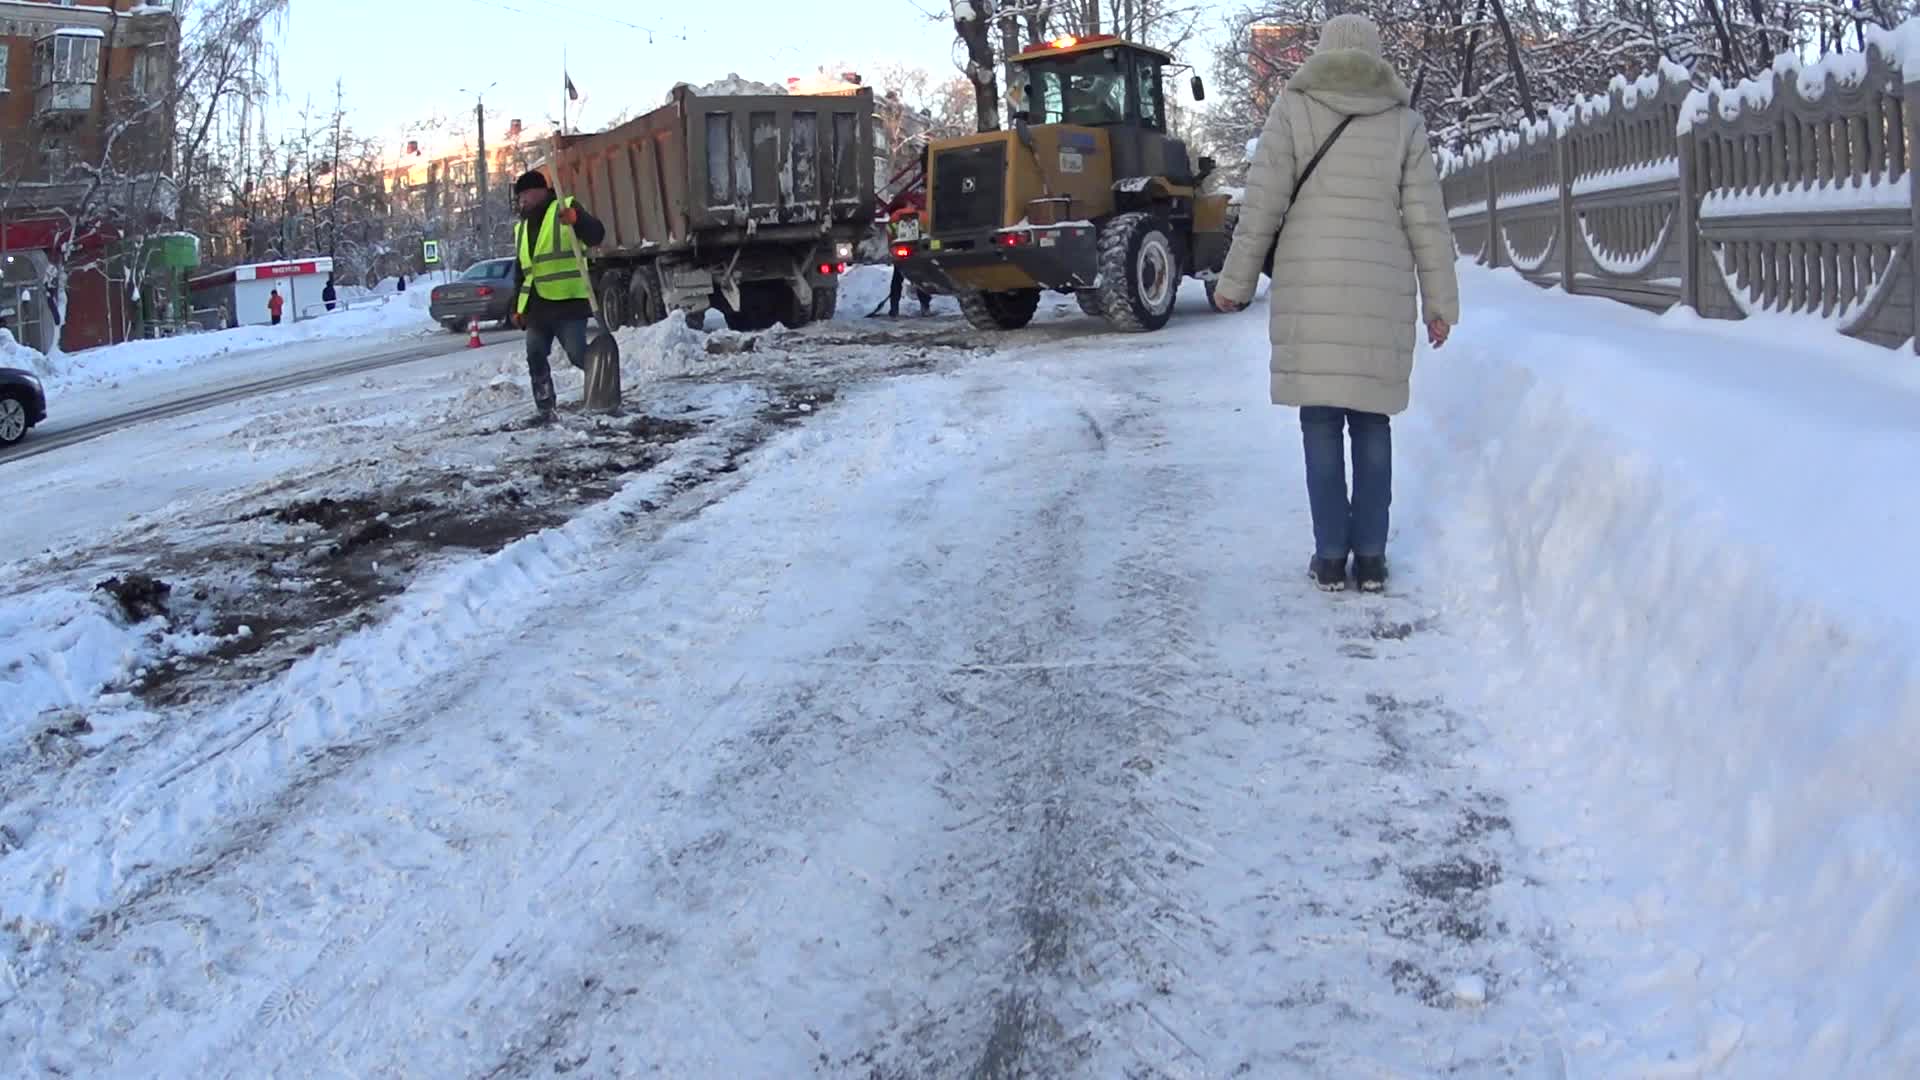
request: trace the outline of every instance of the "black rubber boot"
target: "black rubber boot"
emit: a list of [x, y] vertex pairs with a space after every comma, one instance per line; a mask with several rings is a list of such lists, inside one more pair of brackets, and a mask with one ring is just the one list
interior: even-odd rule
[[1354, 560], [1355, 575], [1360, 590], [1364, 592], [1384, 592], [1388, 578], [1387, 559], [1383, 556], [1356, 556]]
[[1345, 591], [1348, 585], [1346, 559], [1323, 559], [1316, 556], [1310, 563], [1309, 572], [1318, 587], [1323, 591], [1334, 592]]

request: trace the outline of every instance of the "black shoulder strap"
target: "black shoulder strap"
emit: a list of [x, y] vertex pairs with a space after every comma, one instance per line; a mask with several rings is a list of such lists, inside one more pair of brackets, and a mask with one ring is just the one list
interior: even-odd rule
[[[1306, 183], [1331, 147], [1355, 117], [1351, 114], [1343, 118], [1318, 149], [1300, 173], [1288, 202], [1286, 215], [1290, 216], [1293, 205]], [[1273, 274], [1274, 253], [1277, 246], [1278, 236], [1276, 232], [1273, 242], [1269, 244], [1263, 259], [1262, 270], [1270, 279]], [[1282, 231], [1286, 224], [1283, 216]]]
[[1303, 169], [1294, 187], [1292, 199], [1297, 200], [1299, 194], [1326, 154], [1347, 127], [1356, 118], [1352, 115], [1346, 115], [1319, 148]]

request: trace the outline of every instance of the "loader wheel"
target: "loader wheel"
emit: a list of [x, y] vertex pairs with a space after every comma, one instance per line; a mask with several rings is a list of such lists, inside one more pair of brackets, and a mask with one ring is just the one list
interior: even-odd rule
[[1076, 290], [1074, 295], [1079, 306], [1083, 313], [1089, 316], [1102, 319], [1105, 315], [1099, 291], [1092, 289], [1086, 290]]
[[1120, 215], [1110, 220], [1099, 236], [1100, 297], [1102, 312], [1114, 328], [1128, 332], [1157, 331], [1170, 321], [1181, 278], [1179, 255], [1166, 226], [1151, 214], [1137, 212]]
[[1037, 311], [1040, 298], [1040, 289], [1022, 289], [1005, 292], [990, 292], [971, 290], [960, 291], [957, 296], [963, 314], [974, 328], [984, 330], [1018, 330], [1028, 325]]

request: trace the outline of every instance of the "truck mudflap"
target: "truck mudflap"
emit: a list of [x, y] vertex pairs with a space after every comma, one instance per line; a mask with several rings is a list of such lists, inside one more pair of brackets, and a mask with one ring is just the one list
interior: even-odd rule
[[1096, 227], [1086, 221], [1048, 226], [1023, 226], [975, 234], [936, 237], [896, 243], [891, 250], [897, 264], [902, 265], [909, 279], [930, 279], [945, 284], [949, 292], [961, 289], [998, 292], [1035, 288], [1069, 291], [1095, 288], [1098, 274], [1098, 240]]

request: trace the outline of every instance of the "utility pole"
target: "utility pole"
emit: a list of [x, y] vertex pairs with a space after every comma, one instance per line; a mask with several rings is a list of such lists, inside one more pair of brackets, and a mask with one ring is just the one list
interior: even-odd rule
[[485, 135], [484, 106], [484, 94], [499, 84], [497, 80], [476, 91], [458, 87], [457, 92], [463, 94], [472, 93], [476, 99], [475, 112], [478, 148], [476, 174], [478, 193], [480, 229], [479, 258], [486, 258], [492, 254], [491, 210]]
[[493, 235], [491, 229], [491, 196], [488, 179], [488, 164], [485, 138], [484, 107], [477, 99], [475, 112], [478, 131], [478, 159], [476, 171], [480, 206], [481, 239], [479, 255], [483, 258], [491, 256]]
[[339, 210], [339, 162], [341, 143], [341, 128], [343, 109], [343, 93], [341, 81], [336, 79], [336, 105], [334, 119], [334, 142], [331, 174], [332, 186], [329, 219], [329, 245], [328, 254], [330, 259], [337, 256], [337, 242], [339, 230], [338, 216]]

